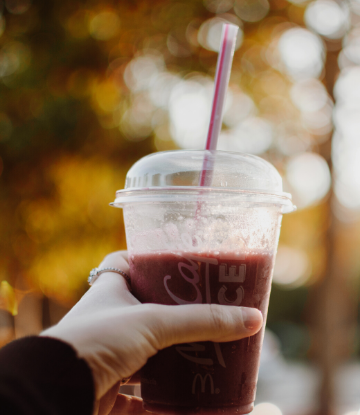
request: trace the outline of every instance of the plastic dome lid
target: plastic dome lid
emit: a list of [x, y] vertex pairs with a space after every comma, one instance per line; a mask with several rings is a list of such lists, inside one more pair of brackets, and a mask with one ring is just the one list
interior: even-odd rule
[[[177, 201], [198, 200], [200, 194], [215, 198], [220, 195], [234, 197], [235, 193], [241, 200], [256, 203], [281, 205], [283, 213], [290, 212], [296, 209], [291, 200], [291, 194], [282, 192], [282, 179], [275, 167], [263, 159], [257, 156], [241, 153], [219, 151], [197, 150], [180, 150], [154, 153], [144, 157], [134, 164], [128, 172], [126, 178], [125, 189], [116, 191], [116, 199], [111, 205], [121, 207], [128, 203], [159, 201]], [[205, 186], [199, 186], [203, 170], [205, 170], [208, 178]]]

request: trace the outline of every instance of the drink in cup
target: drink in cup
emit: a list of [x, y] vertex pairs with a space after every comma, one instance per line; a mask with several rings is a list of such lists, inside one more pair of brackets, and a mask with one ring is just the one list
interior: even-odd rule
[[[279, 234], [282, 214], [294, 210], [290, 195], [282, 192], [282, 180], [276, 169], [263, 159], [250, 155], [218, 151], [184, 151], [155, 153], [140, 160], [129, 170], [124, 190], [118, 191], [113, 206], [123, 207], [133, 293], [143, 303], [153, 303], [170, 305], [207, 303], [258, 308], [266, 321], [273, 269]], [[224, 343], [202, 342], [177, 345], [164, 349], [148, 360], [141, 373], [141, 389], [145, 409], [161, 414], [200, 413], [247, 414], [253, 409], [264, 327], [255, 335], [241, 340]], [[206, 186], [198, 186], [205, 164], [211, 168]]]

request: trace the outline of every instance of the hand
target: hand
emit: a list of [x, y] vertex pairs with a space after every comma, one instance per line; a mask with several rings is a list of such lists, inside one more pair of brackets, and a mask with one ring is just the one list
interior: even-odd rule
[[[100, 275], [93, 285], [68, 314], [55, 326], [42, 333], [43, 336], [57, 338], [70, 344], [77, 350], [79, 357], [84, 358], [92, 371], [95, 387], [96, 401], [94, 414], [99, 415], [117, 414], [126, 415], [141, 415], [146, 413], [142, 408], [141, 399], [118, 394], [120, 381], [133, 375], [158, 351], [174, 344], [207, 341], [223, 342], [236, 340], [253, 335], [262, 327], [262, 316], [259, 310], [250, 308], [202, 304], [170, 306], [151, 304], [141, 304], [131, 293], [124, 278], [116, 273], [108, 272]], [[111, 267], [120, 269], [129, 274], [129, 267], [125, 250], [108, 255], [100, 265], [98, 269]]]

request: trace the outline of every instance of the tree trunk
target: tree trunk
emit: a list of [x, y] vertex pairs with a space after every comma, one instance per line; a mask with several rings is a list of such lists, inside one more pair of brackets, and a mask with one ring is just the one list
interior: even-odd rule
[[[318, 415], [333, 415], [336, 407], [336, 392], [334, 382], [337, 366], [350, 354], [353, 334], [353, 328], [356, 323], [356, 314], [353, 300], [350, 291], [350, 280], [349, 275], [350, 271], [340, 250], [338, 244], [343, 243], [344, 226], [333, 213], [334, 195], [333, 186], [326, 202], [327, 227], [324, 237], [324, 241], [326, 253], [326, 263], [324, 273], [317, 283], [310, 288], [310, 297], [308, 313], [311, 322], [313, 349], [321, 374], [321, 379]], [[338, 51], [328, 51], [325, 67], [325, 76], [324, 83], [330, 96], [333, 97], [333, 89], [339, 70], [337, 62]], [[327, 160], [333, 177], [331, 158], [331, 139], [319, 146], [319, 153]]]

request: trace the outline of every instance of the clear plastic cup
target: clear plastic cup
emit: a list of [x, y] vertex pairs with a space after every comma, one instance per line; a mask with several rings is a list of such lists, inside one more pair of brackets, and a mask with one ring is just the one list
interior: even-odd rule
[[[133, 293], [141, 302], [174, 305], [183, 304], [212, 303], [259, 308], [266, 320], [273, 270], [280, 229], [282, 214], [294, 210], [290, 195], [282, 191], [282, 180], [276, 169], [263, 159], [251, 155], [218, 151], [172, 151], [152, 154], [135, 163], [127, 175], [125, 189], [117, 192], [113, 206], [123, 207]], [[239, 341], [223, 343], [202, 342], [172, 346], [159, 352], [147, 362], [141, 373], [141, 389], [145, 409], [161, 414], [204, 413], [247, 414], [253, 409], [264, 328], [255, 335]], [[198, 186], [204, 166], [208, 166], [206, 186]]]

